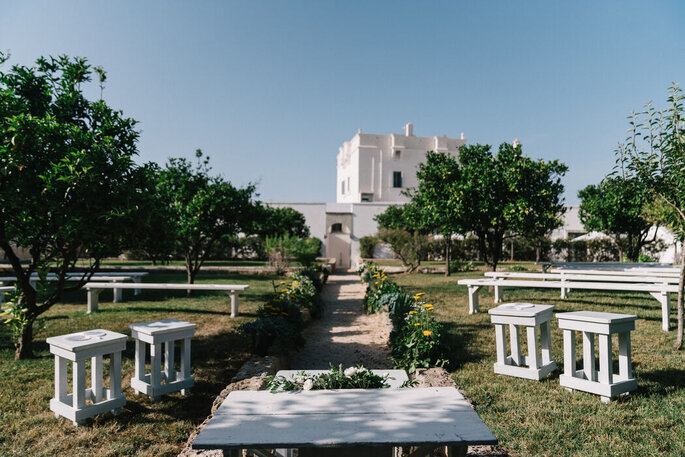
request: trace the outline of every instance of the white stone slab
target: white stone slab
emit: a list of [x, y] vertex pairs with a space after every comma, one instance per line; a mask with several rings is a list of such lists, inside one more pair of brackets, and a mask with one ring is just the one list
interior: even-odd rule
[[230, 394], [193, 443], [194, 449], [286, 448], [352, 446], [452, 445], [497, 444], [497, 439], [456, 389], [449, 387], [438, 388], [333, 390], [281, 393], [237, 391]]

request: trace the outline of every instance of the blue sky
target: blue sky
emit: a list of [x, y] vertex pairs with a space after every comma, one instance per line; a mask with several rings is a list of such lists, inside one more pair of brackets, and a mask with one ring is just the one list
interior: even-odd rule
[[220, 2], [122, 1], [32, 1], [0, 0], [0, 48], [13, 54], [10, 63], [31, 63], [37, 56], [64, 54], [84, 57], [108, 70], [105, 100], [141, 123], [140, 160], [164, 163], [168, 157], [191, 156], [198, 147], [211, 157], [214, 170], [238, 185], [256, 181], [263, 201], [334, 201], [337, 148], [360, 128], [366, 133], [399, 133], [406, 122], [413, 122], [416, 136], [465, 134], [470, 143], [497, 144], [519, 138], [526, 154], [536, 158], [563, 160], [570, 168], [565, 181], [567, 203], [577, 203], [577, 190], [599, 181], [613, 167], [615, 145], [625, 137], [626, 116], [650, 100], [663, 107], [670, 82], [685, 83], [685, 1], [524, 1], [433, 2], [381, 1], [224, 1]]

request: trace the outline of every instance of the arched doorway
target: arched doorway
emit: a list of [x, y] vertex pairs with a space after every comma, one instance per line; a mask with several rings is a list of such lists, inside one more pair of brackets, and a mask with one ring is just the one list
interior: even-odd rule
[[333, 223], [328, 228], [326, 247], [327, 257], [336, 259], [336, 266], [342, 268], [350, 268], [351, 244], [349, 230], [346, 231], [342, 223]]

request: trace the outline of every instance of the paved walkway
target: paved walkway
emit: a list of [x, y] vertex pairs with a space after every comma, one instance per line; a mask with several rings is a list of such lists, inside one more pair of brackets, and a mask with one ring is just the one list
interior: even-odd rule
[[367, 315], [362, 310], [362, 300], [366, 290], [357, 274], [344, 272], [337, 272], [329, 277], [322, 294], [325, 304], [324, 314], [321, 319], [313, 321], [305, 330], [304, 335], [306, 342], [304, 347], [292, 357], [291, 369], [328, 369], [331, 362], [335, 365], [341, 364], [345, 367], [361, 364], [369, 368], [392, 368], [388, 343], [390, 323], [387, 313]]

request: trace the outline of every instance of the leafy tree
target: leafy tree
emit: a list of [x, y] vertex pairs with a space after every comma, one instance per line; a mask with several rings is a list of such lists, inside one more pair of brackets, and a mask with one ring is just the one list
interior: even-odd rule
[[426, 155], [426, 161], [418, 165], [417, 178], [419, 183], [417, 188], [412, 195], [412, 203], [418, 210], [419, 217], [418, 224], [422, 229], [443, 235], [445, 243], [445, 258], [446, 276], [450, 276], [451, 245], [453, 235], [463, 232], [460, 219], [455, 216], [455, 201], [453, 197], [453, 190], [461, 179], [461, 169], [456, 160], [448, 154], [428, 151]]
[[[81, 288], [99, 266], [102, 257], [120, 253], [144, 227], [144, 196], [149, 194], [143, 172], [133, 162], [138, 134], [135, 121], [112, 109], [101, 99], [93, 102], [84, 96], [81, 86], [91, 81], [92, 69], [85, 58], [39, 58], [34, 67], [14, 65], [7, 71], [0, 71], [0, 213], [0, 244], [17, 278], [17, 292], [4, 313], [6, 323], [13, 327], [17, 341], [15, 358], [32, 357], [33, 328], [37, 318], [55, 304], [65, 292]], [[79, 256], [91, 259], [79, 282], [66, 284], [65, 277], [74, 267]], [[53, 265], [59, 280], [52, 282], [42, 281], [36, 291], [30, 285], [31, 274], [38, 273], [43, 279]], [[31, 255], [28, 263], [21, 262], [18, 247], [26, 248]], [[104, 81], [104, 71], [99, 70], [100, 82]], [[0, 65], [8, 58], [0, 53]]]
[[578, 196], [581, 200], [580, 211], [580, 218], [587, 231], [599, 231], [614, 235], [616, 243], [619, 249], [619, 258], [623, 258], [624, 249], [629, 260], [637, 261], [642, 248], [656, 241], [656, 230], [650, 240], [648, 236], [650, 230], [653, 226], [653, 221], [645, 215], [645, 207], [652, 204], [655, 196], [635, 178], [627, 179], [621, 176], [606, 177], [599, 185], [590, 185], [578, 192]]
[[[617, 167], [616, 172], [628, 178], [635, 178], [643, 186], [657, 197], [660, 203], [670, 208], [671, 225], [680, 228], [685, 227], [685, 95], [675, 82], [669, 89], [668, 105], [665, 110], [656, 110], [649, 102], [642, 113], [633, 113], [630, 117], [630, 133], [625, 144], [619, 144], [617, 152]], [[683, 344], [684, 316], [683, 301], [683, 288], [685, 281], [685, 255], [681, 255], [681, 264], [679, 290], [677, 304], [678, 326], [675, 348], [681, 348]]]
[[427, 248], [427, 238], [423, 232], [421, 223], [422, 211], [418, 206], [412, 203], [408, 203], [404, 205], [391, 205], [382, 213], [375, 217], [379, 227], [379, 238], [384, 242], [390, 244], [392, 251], [410, 271], [414, 271], [418, 268]]
[[253, 232], [262, 238], [269, 236], [280, 236], [289, 235], [298, 238], [308, 238], [311, 234], [304, 215], [300, 212], [292, 208], [288, 207], [277, 208], [266, 205], [261, 205], [258, 210]]
[[459, 219], [462, 230], [473, 233], [477, 236], [481, 258], [495, 271], [499, 262], [505, 237], [522, 236], [530, 233], [541, 234], [561, 224], [559, 213], [563, 210], [561, 177], [568, 170], [565, 165], [556, 160], [547, 162], [523, 156], [521, 146], [502, 143], [497, 154], [493, 154], [489, 145], [474, 144], [461, 147], [459, 151], [459, 164], [461, 177], [451, 188], [454, 201], [454, 216]]
[[218, 176], [210, 176], [209, 157], [203, 157], [201, 150], [196, 150], [197, 163], [193, 166], [190, 160], [183, 158], [171, 158], [158, 175], [157, 190], [167, 209], [173, 231], [176, 251], [184, 255], [188, 283], [192, 284], [203, 263], [213, 251], [228, 243], [241, 232], [250, 230], [257, 211], [253, 198], [255, 194], [255, 186], [251, 184], [243, 188], [237, 188]]

